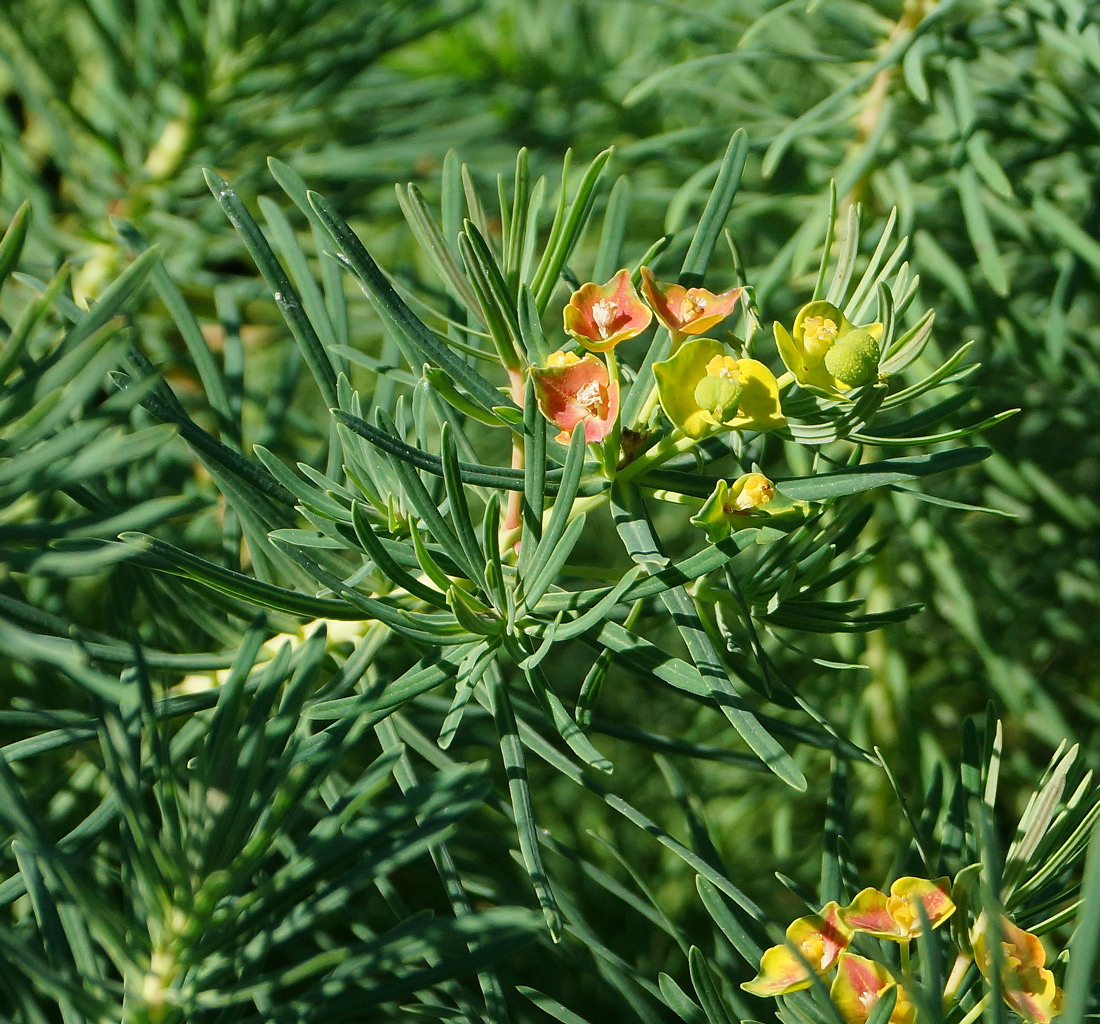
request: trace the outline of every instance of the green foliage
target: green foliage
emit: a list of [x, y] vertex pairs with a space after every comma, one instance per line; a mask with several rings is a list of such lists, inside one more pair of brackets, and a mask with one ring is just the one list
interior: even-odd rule
[[[1097, 23], [1074, 3], [765, 4], [500, 0], [347, 5], [19, 0], [0, 13], [0, 205], [11, 225], [0, 243], [0, 643], [5, 710], [0, 711], [0, 1016], [33, 1022], [367, 1019], [746, 1021], [852, 1024], [821, 978], [770, 1003], [740, 990], [789, 921], [901, 877], [950, 878], [956, 914], [903, 950], [863, 935], [854, 946], [898, 979], [924, 1024], [1010, 1019], [1013, 983], [998, 936], [1011, 925], [1046, 937], [1068, 1024], [1094, 1011], [1100, 893], [1095, 769], [1095, 590], [1094, 331]], [[670, 322], [586, 355], [562, 334], [562, 308], [583, 281], [603, 282], [622, 267], [638, 286], [644, 266], [705, 302], [743, 287], [735, 316], [706, 330], [708, 386], [681, 380], [689, 338]], [[537, 374], [581, 364], [585, 389], [548, 399]], [[887, 988], [867, 1019], [884, 1024], [906, 1005]], [[974, 927], [984, 912], [994, 952], [978, 971]]]

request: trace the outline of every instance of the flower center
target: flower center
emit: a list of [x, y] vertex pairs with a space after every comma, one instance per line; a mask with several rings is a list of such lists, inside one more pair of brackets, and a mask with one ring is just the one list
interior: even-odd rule
[[738, 510], [745, 510], [755, 508], [770, 502], [774, 496], [774, 487], [770, 480], [760, 474], [753, 474], [745, 482], [744, 486], [735, 503]]
[[605, 340], [611, 335], [613, 326], [618, 316], [618, 305], [613, 299], [605, 298], [593, 303], [591, 311], [592, 319], [596, 326], [601, 338]]
[[807, 317], [802, 323], [803, 331], [803, 343], [806, 353], [815, 359], [821, 359], [837, 339], [839, 332], [838, 326], [832, 319], [821, 316]]
[[681, 306], [681, 322], [686, 324], [698, 318], [706, 312], [707, 308], [707, 297], [700, 295], [694, 295], [688, 292], [685, 296]]
[[587, 411], [588, 415], [602, 420], [608, 414], [608, 392], [598, 381], [589, 381], [581, 386], [576, 393], [576, 399]]
[[718, 424], [728, 422], [736, 416], [742, 392], [739, 367], [734, 357], [723, 355], [715, 355], [705, 366], [705, 375], [699, 381], [695, 388], [693, 397], [697, 405], [712, 417], [711, 422]]
[[731, 356], [725, 355], [716, 355], [706, 364], [706, 372], [709, 377], [718, 377], [736, 381], [740, 376], [740, 370], [735, 359]]

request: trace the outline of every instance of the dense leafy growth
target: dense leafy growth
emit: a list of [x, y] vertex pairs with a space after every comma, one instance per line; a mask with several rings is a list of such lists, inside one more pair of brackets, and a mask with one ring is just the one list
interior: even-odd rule
[[11, 0], [0, 13], [0, 680], [0, 1018], [32, 1023], [419, 1020], [847, 1024], [1083, 1021], [1100, 1007], [1100, 794], [1096, 790], [1099, 622], [1096, 275], [1100, 274], [1100, 19], [1076, 0], [757, 3], [577, 0], [397, 0], [349, 5], [317, 0]]

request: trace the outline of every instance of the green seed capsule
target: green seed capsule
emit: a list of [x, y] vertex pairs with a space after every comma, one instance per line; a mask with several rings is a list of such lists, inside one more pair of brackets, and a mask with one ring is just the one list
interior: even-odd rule
[[869, 332], [859, 329], [854, 329], [845, 334], [841, 339], [826, 352], [824, 359], [826, 369], [840, 381], [852, 387], [858, 386], [865, 383], [877, 372], [880, 350], [878, 342]]
[[708, 375], [700, 380], [694, 391], [694, 398], [699, 407], [711, 413], [719, 423], [729, 420], [736, 414], [742, 391], [742, 385], [740, 381], [724, 376], [712, 376]]

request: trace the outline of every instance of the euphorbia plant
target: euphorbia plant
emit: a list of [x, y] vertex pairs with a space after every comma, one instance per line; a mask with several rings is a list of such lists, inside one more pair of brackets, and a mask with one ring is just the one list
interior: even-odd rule
[[[315, 611], [329, 618], [373, 616], [410, 642], [449, 652], [429, 678], [455, 681], [455, 697], [440, 733], [453, 738], [474, 695], [491, 709], [506, 761], [514, 767], [524, 760], [512, 709], [516, 681], [525, 681], [547, 723], [581, 762], [605, 771], [611, 766], [578, 722], [588, 721], [608, 659], [646, 674], [655, 646], [630, 628], [608, 626], [642, 601], [660, 600], [686, 645], [686, 655], [664, 662], [657, 677], [706, 701], [726, 718], [762, 765], [799, 790], [807, 784], [801, 769], [742, 693], [752, 670], [713, 642], [714, 629], [728, 629], [730, 608], [748, 609], [747, 625], [786, 622], [789, 588], [774, 577], [752, 578], [755, 554], [788, 531], [799, 530], [801, 552], [827, 551], [843, 520], [835, 497], [981, 458], [963, 449], [928, 455], [920, 463], [883, 459], [877, 476], [819, 465], [809, 473], [790, 474], [778, 440], [840, 441], [858, 430], [860, 446], [875, 445], [873, 415], [897, 377], [918, 358], [930, 334], [928, 315], [901, 326], [914, 294], [903, 269], [887, 284], [894, 301], [875, 376], [846, 395], [823, 397], [774, 376], [782, 351], [767, 350], [751, 333], [755, 318], [745, 318], [736, 347], [725, 342], [745, 291], [741, 283], [717, 294], [702, 285], [719, 232], [734, 199], [746, 144], [738, 132], [674, 284], [656, 278], [652, 248], [633, 271], [616, 248], [602, 254], [601, 263], [628, 267], [565, 293], [558, 286], [567, 264], [586, 258], [578, 243], [610, 153], [601, 154], [586, 171], [571, 202], [563, 189], [546, 248], [538, 259], [525, 156], [517, 162], [512, 201], [500, 210], [505, 235], [496, 241], [472, 192], [467, 210], [445, 209], [442, 223], [464, 225], [451, 239], [414, 188], [402, 194], [403, 209], [448, 289], [477, 327], [452, 344], [456, 320], [420, 319], [394, 290], [350, 227], [283, 164], [272, 164], [280, 184], [335, 248], [389, 327], [414, 376], [416, 386], [394, 407], [368, 410], [333, 356], [326, 352], [275, 258], [228, 183], [211, 176], [210, 186], [273, 284], [322, 392], [334, 395], [340, 470], [335, 478], [301, 480], [265, 453], [263, 460], [282, 488], [297, 495], [308, 529], [289, 529], [286, 519], [270, 520], [271, 536], [254, 535], [273, 582], [310, 577], [329, 592]], [[710, 540], [667, 575], [664, 545], [649, 519], [647, 494], [685, 505], [679, 521], [687, 528], [693, 507]], [[522, 856], [555, 937], [561, 921], [535, 839], [532, 794], [518, 781], [510, 790]], [[618, 553], [606, 565], [572, 566], [569, 561], [590, 513], [608, 506], [633, 570], [624, 574]], [[540, 667], [555, 646], [578, 638], [602, 651], [594, 675], [569, 709], [569, 681]], [[509, 468], [484, 461], [463, 426], [470, 419], [496, 429], [513, 450]], [[819, 571], [799, 591], [790, 611], [829, 607]], [[195, 563], [153, 541], [157, 566], [189, 576]], [[848, 605], [849, 628], [870, 628], [890, 619], [890, 612], [861, 617]], [[645, 356], [631, 367], [618, 356], [623, 342], [640, 339]], [[609, 583], [570, 591], [558, 581], [564, 572]], [[940, 385], [936, 371], [904, 389], [908, 399]], [[255, 594], [241, 579], [221, 576], [219, 585], [227, 595]], [[880, 243], [863, 280], [879, 275], [887, 248]], [[279, 589], [262, 598], [273, 607], [290, 607]], [[570, 351], [557, 331], [563, 329], [588, 352]], [[661, 327], [647, 336], [651, 321], [635, 282]], [[366, 558], [372, 574], [356, 576], [354, 566]], [[834, 287], [850, 287], [838, 271]]]
[[[406, 757], [434, 777], [464, 757], [481, 759], [488, 728], [498, 740], [507, 840], [515, 844], [550, 944], [583, 933], [575, 905], [559, 898], [540, 818], [553, 810], [532, 780], [531, 753], [651, 833], [762, 929], [760, 911], [738, 883], [593, 777], [613, 772], [598, 735], [616, 730], [639, 751], [675, 747], [701, 757], [707, 746], [657, 733], [621, 707], [634, 687], [653, 687], [667, 708], [687, 706], [720, 735], [738, 765], [804, 791], [815, 747], [868, 764], [879, 763], [773, 669], [787, 637], [867, 630], [904, 618], [908, 610], [865, 612], [845, 583], [871, 556], [851, 549], [869, 516], [861, 493], [976, 461], [983, 453], [959, 448], [900, 458], [874, 457], [918, 429], [893, 411], [944, 384], [951, 362], [921, 376], [911, 371], [930, 335], [930, 314], [905, 319], [915, 295], [905, 270], [886, 275], [889, 245], [881, 243], [855, 284], [839, 269], [822, 299], [834, 253], [826, 245], [812, 303], [829, 303], [801, 324], [831, 352], [848, 342], [871, 282], [883, 276], [873, 372], [853, 374], [834, 360], [832, 390], [781, 371], [785, 354], [754, 334], [755, 316], [738, 317], [749, 282], [716, 294], [704, 287], [718, 236], [733, 203], [747, 143], [736, 135], [672, 284], [654, 276], [661, 243], [629, 254], [612, 238], [592, 265], [592, 282], [563, 286], [589, 258], [581, 238], [609, 153], [593, 161], [571, 202], [564, 188], [542, 253], [525, 159], [518, 160], [511, 202], [501, 186], [503, 236], [497, 239], [469, 180], [451, 161], [442, 224], [460, 228], [451, 239], [413, 188], [403, 195], [405, 209], [461, 316], [417, 315], [374, 261], [353, 229], [285, 165], [272, 163], [277, 180], [367, 293], [393, 341], [393, 365], [364, 357], [374, 389], [354, 387], [336, 292], [297, 286], [230, 183], [209, 174], [211, 188], [260, 267], [332, 417], [325, 472], [304, 462], [297, 473], [262, 446], [253, 460], [193, 422], [139, 350], [131, 350], [112, 381], [191, 443], [241, 525], [249, 560], [225, 565], [155, 536], [124, 535], [132, 566], [174, 575], [235, 617], [262, 607], [315, 658], [334, 658], [333, 683], [299, 690], [277, 728], [300, 709], [302, 764], [315, 747], [372, 729], [402, 785], [417, 790]], [[871, 930], [907, 941], [948, 917], [940, 874], [930, 870], [884, 892], [866, 891], [847, 906], [836, 892], [790, 927], [786, 942], [756, 956], [751, 935], [738, 948], [760, 974], [752, 989], [787, 1001], [820, 997], [830, 971], [838, 972], [835, 1007], [892, 999], [900, 1021], [921, 998], [908, 975], [866, 954]], [[155, 997], [186, 1005], [171, 915], [157, 919]], [[441, 838], [435, 866], [462, 927], [473, 905]], [[295, 635], [295, 618], [357, 624], [341, 643]], [[278, 219], [275, 247], [298, 276], [306, 257]], [[614, 669], [617, 722], [602, 724], [596, 707]], [[247, 668], [214, 687], [235, 715]], [[331, 797], [339, 835], [362, 797], [340, 793]], [[386, 672], [352, 661], [343, 642], [364, 659], [386, 644]], [[247, 857], [231, 883], [242, 897], [257, 880]], [[209, 898], [207, 879], [187, 880], [179, 898]], [[472, 964], [491, 960], [489, 948], [471, 940]], [[653, 499], [674, 504], [657, 525], [651, 515]], [[923, 444], [954, 439], [965, 431], [918, 436]], [[486, 1001], [500, 999], [500, 981], [486, 980]], [[692, 980], [709, 992], [696, 954]], [[217, 923], [232, 930], [233, 915], [223, 906]], [[577, 663], [577, 647], [595, 652], [590, 664]], [[446, 828], [445, 801], [434, 824]], [[527, 938], [530, 920], [512, 922]]]

